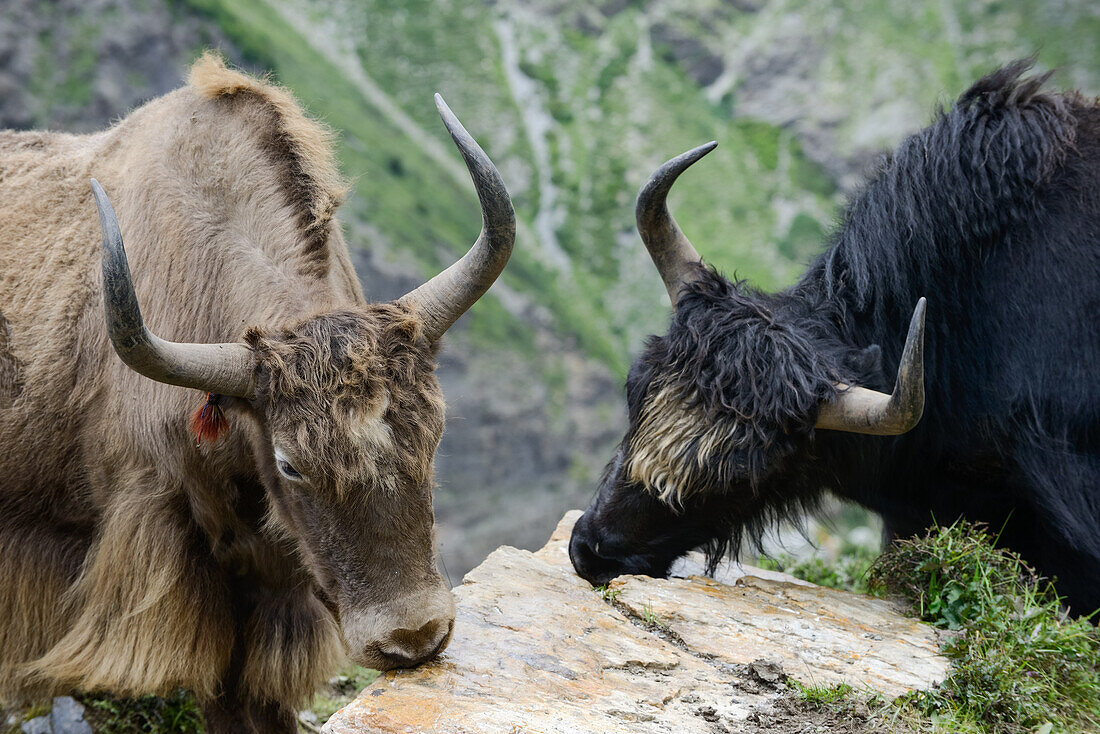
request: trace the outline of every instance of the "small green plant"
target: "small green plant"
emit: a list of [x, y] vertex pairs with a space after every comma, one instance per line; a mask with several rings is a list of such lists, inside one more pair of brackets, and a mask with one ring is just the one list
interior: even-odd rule
[[[21, 724], [35, 718], [48, 714], [50, 710], [50, 706], [40, 703], [35, 703], [24, 709], [6, 709], [0, 706], [0, 731], [4, 734], [22, 734]], [[11, 724], [5, 725], [10, 720]]]
[[667, 629], [667, 624], [662, 621], [654, 612], [650, 604], [643, 605], [642, 621], [648, 626], [663, 629]]
[[84, 694], [77, 699], [86, 707], [85, 717], [92, 725], [96, 734], [131, 734], [135, 732], [152, 732], [168, 734], [201, 734], [204, 730], [201, 710], [191, 695], [182, 689], [165, 697], [147, 696], [136, 698], [117, 698], [94, 694]]
[[922, 619], [944, 628], [955, 630], [976, 619], [988, 606], [1011, 602], [1016, 595], [1025, 595], [1038, 604], [1058, 601], [1053, 584], [1040, 578], [1017, 554], [993, 546], [996, 540], [985, 526], [960, 522], [948, 527], [932, 527], [924, 536], [895, 541], [873, 565], [868, 574], [869, 583], [876, 588], [909, 599]]
[[807, 685], [791, 679], [792, 684], [795, 689], [798, 698], [808, 703], [818, 706], [828, 706], [839, 702], [847, 698], [854, 690], [852, 686], [846, 683], [842, 683], [830, 685]]
[[606, 602], [611, 603], [615, 602], [620, 592], [618, 588], [611, 588], [609, 584], [605, 584], [594, 587], [595, 591], [600, 594], [602, 599]]
[[[322, 725], [338, 710], [347, 704], [380, 675], [379, 671], [365, 668], [352, 664], [328, 681], [328, 685], [316, 693], [309, 708], [317, 718], [318, 725]], [[300, 722], [304, 728], [310, 728], [304, 722]]]
[[801, 579], [821, 586], [860, 593], [870, 593], [867, 574], [877, 556], [874, 550], [863, 547], [853, 547], [848, 553], [832, 561], [827, 561], [818, 557], [800, 560], [788, 554], [762, 557], [757, 563], [761, 568], [787, 573]]
[[933, 527], [923, 536], [894, 542], [868, 572], [870, 585], [906, 598], [920, 617], [935, 626], [955, 631], [942, 648], [953, 664], [950, 675], [939, 689], [911, 694], [902, 702], [943, 725], [943, 731], [968, 731], [970, 725], [998, 734], [1100, 731], [1100, 632], [1086, 619], [1070, 619], [1063, 609], [1053, 583], [1038, 576], [1016, 553], [994, 547], [995, 538], [985, 526], [960, 522], [948, 527]]

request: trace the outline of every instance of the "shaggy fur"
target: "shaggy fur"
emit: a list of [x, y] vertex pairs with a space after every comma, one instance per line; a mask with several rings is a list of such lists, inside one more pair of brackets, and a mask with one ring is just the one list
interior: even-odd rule
[[[1094, 101], [1043, 91], [1045, 77], [1022, 78], [1030, 63], [1022, 60], [977, 82], [927, 128], [905, 140], [850, 205], [832, 243], [794, 287], [776, 294], [761, 293], [707, 269], [682, 294], [667, 335], [651, 338], [627, 380], [630, 428], [595, 500], [576, 528], [572, 550], [577, 570], [597, 581], [622, 572], [665, 573], [674, 558], [695, 545], [709, 544], [711, 564], [782, 519], [794, 519], [831, 491], [883, 514], [889, 532], [904, 534], [963, 515], [1004, 529], [1000, 539], [1053, 577], [1075, 611], [1100, 608], [1100, 384], [1094, 367], [1100, 360], [1100, 334], [1093, 323], [1100, 299], [1100, 112]], [[883, 438], [813, 430], [818, 404], [833, 397], [837, 381], [890, 391], [912, 309], [921, 296], [929, 297], [925, 364], [928, 399], [922, 422], [901, 438]]]
[[[355, 659], [378, 668], [417, 660], [409, 642], [387, 647], [370, 635], [407, 627], [446, 641], [454, 605], [435, 567], [431, 503], [432, 457], [443, 428], [443, 399], [433, 371], [436, 346], [425, 339], [419, 318], [402, 306], [365, 303], [334, 215], [343, 193], [326, 130], [304, 116], [287, 92], [229, 69], [208, 55], [191, 70], [189, 86], [147, 104], [107, 131], [88, 136], [0, 131], [0, 447], [0, 701], [26, 700], [78, 689], [140, 694], [187, 687], [204, 702], [209, 732], [294, 732], [294, 711], [342, 658], [345, 642]], [[258, 393], [253, 401], [219, 397], [231, 428], [219, 441], [196, 444], [187, 419], [206, 396], [149, 380], [129, 370], [114, 354], [102, 319], [99, 224], [88, 184], [95, 175], [118, 210], [139, 300], [149, 328], [168, 340], [202, 342], [246, 341], [255, 349]], [[280, 475], [272, 448], [285, 454], [306, 479], [291, 482]]]

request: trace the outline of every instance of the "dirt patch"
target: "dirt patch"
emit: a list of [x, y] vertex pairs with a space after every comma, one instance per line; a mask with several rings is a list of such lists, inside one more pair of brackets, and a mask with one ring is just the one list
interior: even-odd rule
[[749, 715], [740, 731], [744, 734], [872, 734], [917, 734], [915, 730], [896, 720], [883, 704], [872, 705], [860, 700], [845, 701], [831, 706], [823, 706], [801, 700], [794, 691], [778, 699], [768, 710], [756, 710]]
[[819, 734], [916, 734], [912, 730], [887, 715], [887, 705], [877, 698], [867, 701], [854, 693], [834, 703], [826, 704], [806, 700], [796, 683], [791, 681], [779, 661], [771, 659], [758, 659], [747, 665], [738, 667], [740, 682], [736, 687], [748, 693], [777, 692], [781, 695], [765, 707], [759, 707], [752, 711], [739, 732], [746, 734]]

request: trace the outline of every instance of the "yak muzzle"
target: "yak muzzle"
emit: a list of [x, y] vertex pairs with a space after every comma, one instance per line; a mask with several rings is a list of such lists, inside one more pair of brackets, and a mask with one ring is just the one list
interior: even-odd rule
[[569, 547], [569, 554], [572, 564], [578, 575], [595, 586], [605, 584], [615, 577], [629, 572], [618, 559], [599, 555], [600, 546], [598, 535], [591, 526], [588, 512], [578, 519], [572, 531]]
[[591, 508], [579, 518], [572, 531], [569, 547], [569, 556], [577, 574], [595, 586], [603, 585], [615, 578], [625, 575], [641, 575], [657, 578], [667, 577], [671, 565], [678, 554], [660, 546], [633, 548], [612, 532], [601, 532], [597, 521], [593, 521]]
[[453, 633], [455, 617], [454, 602], [449, 590], [442, 586], [437, 589], [407, 595], [374, 609], [341, 610], [341, 628], [347, 650], [352, 660], [361, 666], [381, 670], [413, 667], [432, 659], [445, 649]]

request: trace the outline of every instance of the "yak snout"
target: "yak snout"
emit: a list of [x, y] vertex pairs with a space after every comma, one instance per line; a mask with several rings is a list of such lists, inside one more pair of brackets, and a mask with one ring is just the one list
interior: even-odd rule
[[637, 542], [618, 533], [616, 528], [607, 528], [597, 511], [590, 507], [578, 520], [572, 531], [569, 547], [569, 556], [578, 575], [596, 586], [605, 584], [617, 577], [627, 575], [641, 575], [659, 578], [666, 577], [674, 559], [698, 543], [688, 541], [686, 545], [679, 541], [660, 538], [655, 543]]
[[598, 532], [593, 528], [590, 518], [590, 513], [586, 512], [577, 521], [572, 531], [569, 547], [569, 554], [572, 564], [578, 575], [594, 585], [602, 585], [625, 572], [621, 563], [615, 559], [600, 555], [600, 544]]
[[341, 612], [341, 627], [349, 655], [359, 665], [380, 670], [412, 667], [428, 661], [440, 653], [450, 641], [454, 629], [455, 613], [454, 601], [449, 590], [440, 583], [439, 587], [403, 596], [376, 609], [366, 610], [353, 609]]

